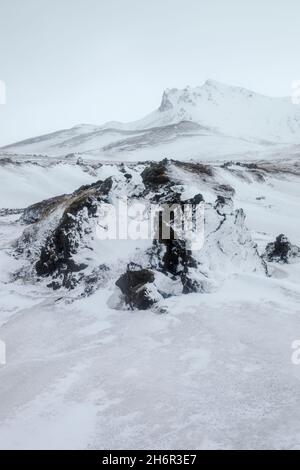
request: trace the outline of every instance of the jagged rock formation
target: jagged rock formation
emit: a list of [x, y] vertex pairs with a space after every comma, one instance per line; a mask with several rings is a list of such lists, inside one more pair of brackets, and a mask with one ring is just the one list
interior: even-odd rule
[[62, 283], [64, 287], [71, 288], [75, 287], [76, 283], [72, 277], [72, 273], [76, 273], [85, 269], [87, 265], [83, 263], [77, 263], [72, 256], [76, 254], [79, 246], [80, 240], [84, 241], [85, 235], [89, 235], [89, 219], [95, 217], [100, 202], [106, 202], [108, 194], [112, 185], [112, 179], [109, 178], [103, 182], [98, 182], [92, 185], [83, 187], [74, 193], [69, 201], [60, 221], [53, 233], [49, 236], [41, 251], [40, 257], [35, 266], [38, 276], [48, 276], [54, 274], [63, 277]]
[[295, 258], [300, 257], [300, 248], [295, 245], [292, 245], [288, 238], [283, 234], [279, 234], [274, 242], [270, 243], [267, 246], [263, 256], [268, 262], [288, 263], [294, 260]]
[[[232, 197], [235, 191], [217, 177], [212, 167], [198, 163], [185, 163], [165, 159], [157, 163], [140, 164], [132, 166], [119, 165], [114, 170], [114, 176], [80, 188], [71, 194], [49, 199], [26, 209], [22, 217], [22, 222], [28, 224], [16, 248], [16, 256], [25, 256], [29, 263], [24, 269], [26, 276], [31, 273], [32, 278], [45, 279], [48, 286], [54, 289], [63, 288], [74, 291], [76, 295], [90, 295], [98, 288], [113, 282], [120, 290], [124, 304], [129, 308], [147, 309], [172, 295], [212, 291], [227, 276], [235, 272], [246, 271], [266, 272], [266, 268], [245, 226], [245, 213], [240, 209], [235, 211]], [[129, 203], [137, 203], [143, 207], [141, 215], [133, 217], [134, 222], [139, 217], [144, 220], [153, 204], [160, 209], [155, 216], [159, 221], [153, 236], [141, 241], [100, 239], [98, 230], [107, 233], [107, 220], [104, 214], [111, 209], [115, 209], [125, 196]], [[204, 201], [201, 189], [212, 192], [215, 202], [205, 202], [205, 238], [203, 248], [195, 249], [191, 243], [190, 235], [180, 231], [175, 223], [178, 215], [183, 215], [187, 203], [193, 214]], [[193, 177], [199, 192], [191, 191], [190, 182]], [[194, 235], [198, 236], [199, 227], [190, 231]], [[170, 207], [176, 212], [167, 213]], [[162, 235], [169, 230], [169, 237]]]

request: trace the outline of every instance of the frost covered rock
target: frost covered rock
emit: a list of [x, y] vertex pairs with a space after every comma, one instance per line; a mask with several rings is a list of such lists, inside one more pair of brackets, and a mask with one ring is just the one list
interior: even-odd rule
[[62, 277], [62, 285], [68, 288], [72, 288], [77, 284], [72, 274], [84, 270], [88, 265], [74, 261], [73, 255], [77, 253], [80, 243], [90, 232], [89, 225], [89, 220], [95, 216], [97, 211], [99, 202], [105, 201], [112, 185], [112, 179], [110, 178], [102, 182], [98, 182], [93, 185], [81, 188], [73, 194], [73, 196], [69, 202], [58, 225], [52, 234], [48, 238], [40, 253], [40, 257], [35, 266], [37, 274], [41, 276], [57, 274]]
[[116, 285], [120, 288], [124, 296], [125, 303], [132, 309], [136, 308], [140, 310], [145, 310], [151, 307], [157, 300], [157, 299], [154, 293], [153, 287], [151, 288], [150, 284], [153, 284], [155, 277], [153, 272], [148, 269], [143, 269], [139, 266], [132, 263], [127, 266], [127, 271], [116, 281]]
[[160, 162], [154, 162], [145, 168], [141, 174], [144, 184], [147, 189], [151, 189], [156, 190], [160, 185], [165, 185], [171, 181], [167, 173], [168, 162], [166, 159]]
[[60, 196], [54, 197], [40, 202], [32, 205], [25, 209], [21, 217], [21, 221], [26, 224], [32, 224], [40, 221], [52, 213], [58, 205], [62, 203], [67, 200], [68, 196], [66, 195], [62, 195]]
[[[215, 169], [197, 162], [178, 162], [166, 159], [159, 162], [130, 165], [119, 164], [107, 166], [104, 173], [108, 178], [81, 187], [71, 194], [59, 196], [34, 205], [25, 210], [22, 219], [27, 226], [17, 243], [15, 255], [25, 259], [23, 274], [26, 279], [45, 281], [49, 288], [74, 290], [74, 296], [91, 295], [98, 289], [109, 286], [116, 290], [116, 297], [122, 293], [122, 305], [144, 310], [160, 304], [163, 299], [171, 296], [199, 292], [211, 292], [229, 276], [242, 272], [266, 273], [266, 265], [260, 256], [245, 223], [245, 215], [242, 209], [235, 210], [233, 198], [234, 190], [221, 179]], [[143, 208], [139, 215], [128, 215], [127, 222], [139, 223], [144, 220], [152, 206], [158, 207], [159, 231], [144, 239], [118, 238], [105, 239], [107, 232], [106, 212], [117, 208], [120, 201], [126, 198], [128, 204], [138, 204]], [[191, 244], [190, 233], [180, 232], [175, 224], [175, 214], [183, 214], [187, 205], [193, 213], [204, 205], [203, 227], [204, 245], [197, 248]], [[175, 207], [173, 218], [167, 217], [170, 207]], [[200, 235], [200, 226], [195, 231], [194, 235]], [[168, 228], [169, 236], [162, 235]]]
[[276, 239], [275, 242], [269, 243], [267, 246], [263, 256], [267, 261], [272, 262], [276, 262], [287, 263], [291, 262], [294, 258], [300, 257], [300, 248], [295, 245], [292, 245], [288, 238], [284, 234], [280, 234]]

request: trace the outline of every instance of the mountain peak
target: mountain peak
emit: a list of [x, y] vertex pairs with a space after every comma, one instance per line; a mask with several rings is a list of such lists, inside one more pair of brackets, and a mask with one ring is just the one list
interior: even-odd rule
[[184, 102], [187, 104], [195, 104], [199, 99], [216, 97], [220, 95], [227, 95], [229, 96], [235, 94], [246, 97], [251, 98], [254, 96], [263, 96], [243, 87], [229, 85], [212, 79], [208, 79], [200, 86], [195, 87], [187, 86], [182, 89], [173, 88], [165, 90], [163, 94], [161, 104], [158, 111], [167, 111], [175, 107], [175, 104]]
[[161, 112], [169, 111], [175, 108], [179, 105], [184, 107], [187, 105], [196, 106], [199, 99], [207, 98], [211, 99], [213, 94], [217, 95], [224, 94], [224, 93], [229, 94], [235, 91], [239, 91], [244, 90], [245, 94], [253, 93], [247, 90], [238, 87], [234, 87], [222, 83], [212, 79], [207, 79], [203, 85], [196, 87], [186, 86], [184, 89], [172, 88], [164, 90], [159, 110]]
[[216, 130], [226, 135], [249, 139], [287, 142], [298, 140], [300, 128], [300, 107], [295, 107], [288, 98], [274, 98], [260, 94], [243, 87], [225, 84], [212, 79], [208, 79], [200, 86], [195, 87], [187, 86], [181, 89], [173, 88], [165, 89], [159, 109], [138, 123], [139, 128], [171, 124], [182, 121], [191, 121]]

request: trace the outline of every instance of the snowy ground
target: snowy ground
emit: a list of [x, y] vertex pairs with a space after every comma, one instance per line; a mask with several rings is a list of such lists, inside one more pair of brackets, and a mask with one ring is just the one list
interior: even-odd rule
[[[9, 274], [21, 263], [9, 256], [9, 245], [22, 231], [16, 215], [0, 216], [0, 338], [7, 344], [7, 365], [0, 367], [0, 449], [60, 448], [85, 449], [145, 449], [149, 448], [234, 449], [300, 449], [300, 410], [298, 404], [300, 368], [292, 363], [292, 342], [300, 337], [300, 263], [275, 267], [271, 278], [247, 274], [227, 279], [219, 290], [212, 294], [191, 294], [164, 300], [169, 313], [159, 315], [152, 312], [112, 310], [106, 305], [112, 290], [100, 290], [91, 297], [70, 303], [60, 299], [61, 293], [17, 281], [9, 283]], [[261, 249], [283, 231], [295, 244], [300, 245], [299, 196], [299, 176], [275, 177], [266, 183], [245, 183], [220, 169], [236, 190], [236, 206], [245, 208], [249, 227]], [[40, 184], [39, 201], [44, 185], [46, 197], [71, 190], [98, 177], [79, 170], [77, 182], [70, 178], [49, 178], [57, 187]], [[23, 179], [22, 191], [30, 195], [27, 201], [20, 198], [8, 206], [9, 197], [1, 206], [15, 208], [37, 201], [34, 192], [27, 191], [31, 170]], [[7, 185], [3, 193], [7, 195], [10, 189]]]

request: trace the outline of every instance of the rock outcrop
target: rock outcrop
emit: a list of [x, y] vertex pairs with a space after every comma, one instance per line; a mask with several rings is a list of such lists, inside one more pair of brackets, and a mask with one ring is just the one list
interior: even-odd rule
[[288, 238], [283, 234], [279, 234], [274, 242], [270, 243], [267, 246], [263, 256], [266, 261], [271, 262], [287, 263], [292, 262], [295, 258], [300, 257], [300, 249], [297, 245], [292, 245]]
[[[83, 186], [73, 193], [56, 197], [27, 208], [21, 219], [27, 226], [16, 248], [16, 256], [25, 256], [24, 276], [42, 281], [55, 290], [64, 288], [74, 292], [73, 296], [92, 295], [98, 288], [116, 284], [122, 297], [123, 305], [129, 308], [145, 310], [159, 304], [162, 299], [175, 295], [212, 291], [227, 277], [234, 273], [244, 271], [266, 273], [266, 267], [245, 225], [245, 214], [241, 209], [235, 210], [233, 200], [234, 190], [219, 179], [213, 168], [199, 163], [184, 163], [166, 159], [159, 162], [151, 162], [147, 164], [115, 165], [112, 176], [89, 185]], [[126, 240], [114, 239], [105, 240], [99, 237], [99, 226], [105, 235], [107, 228], [107, 222], [103, 214], [110, 209], [115, 209], [126, 196], [128, 204], [138, 203], [143, 209], [139, 216], [142, 220], [153, 205], [158, 206], [156, 229], [153, 234], [139, 244], [139, 238]], [[187, 205], [192, 211], [193, 217], [199, 206], [206, 205], [203, 220], [204, 244], [196, 249], [192, 243], [190, 235], [200, 236], [201, 228], [192, 226], [189, 233], [179, 230], [175, 223], [178, 215], [183, 214]], [[211, 192], [214, 202], [205, 202], [201, 190]], [[190, 188], [190, 180], [194, 181], [195, 191]]]

